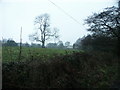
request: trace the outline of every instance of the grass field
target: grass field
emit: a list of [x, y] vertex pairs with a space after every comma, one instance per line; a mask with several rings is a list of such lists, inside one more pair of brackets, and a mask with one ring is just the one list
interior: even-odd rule
[[[22, 47], [22, 52], [21, 59], [22, 61], [32, 59], [30, 58], [35, 59], [39, 59], [37, 58], [44, 60], [46, 60], [55, 56], [56, 55], [62, 55], [72, 53], [73, 51], [77, 51], [76, 50], [70, 49], [67, 50], [66, 48], [66, 50], [62, 49], [55, 49], [45, 48], [41, 48], [27, 47]], [[2, 61], [5, 62], [14, 61], [18, 61], [19, 59], [19, 47], [2, 47]]]

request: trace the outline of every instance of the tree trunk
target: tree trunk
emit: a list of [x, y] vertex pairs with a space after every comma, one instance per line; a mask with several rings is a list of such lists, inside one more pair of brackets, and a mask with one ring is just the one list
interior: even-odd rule
[[45, 48], [45, 41], [42, 41], [42, 48]]

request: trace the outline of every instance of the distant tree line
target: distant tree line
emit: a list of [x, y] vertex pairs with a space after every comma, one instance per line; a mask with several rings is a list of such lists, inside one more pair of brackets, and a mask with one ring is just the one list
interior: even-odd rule
[[49, 43], [45, 46], [48, 48], [57, 48], [64, 49], [69, 48], [69, 49], [73, 48], [71, 44], [70, 46], [70, 42], [66, 41], [68, 42], [63, 43], [62, 41], [58, 41], [57, 43]]
[[14, 40], [10, 39], [6, 40], [8, 39], [3, 39], [2, 42], [2, 46], [18, 46], [18, 42], [17, 44]]
[[[72, 46], [71, 46], [69, 41], [68, 41], [64, 43], [61, 41], [56, 42], [58, 43], [48, 43], [46, 46], [46, 48], [60, 48], [61, 49], [72, 48]], [[0, 42], [2, 42], [2, 46], [20, 46], [20, 43], [15, 42], [13, 39], [10, 39], [6, 40], [8, 39], [4, 39], [1, 41]], [[22, 46], [25, 47], [35, 47], [42, 48], [42, 45], [40, 44], [32, 43], [30, 44], [26, 42], [27, 43], [22, 43]]]
[[[13, 39], [10, 39], [6, 40], [8, 39], [4, 39], [0, 42], [2, 42], [2, 46], [20, 46], [20, 43], [15, 42]], [[31, 43], [31, 46], [30, 44], [26, 42], [27, 43], [22, 43], [22, 46], [27, 47], [41, 47], [41, 45], [39, 44]]]

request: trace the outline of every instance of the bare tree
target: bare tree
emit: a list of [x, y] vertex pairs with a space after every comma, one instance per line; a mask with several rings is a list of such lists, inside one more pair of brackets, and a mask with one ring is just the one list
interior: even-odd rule
[[50, 22], [49, 24], [50, 18], [49, 14], [45, 13], [46, 14], [43, 14], [39, 16], [36, 17], [34, 22], [36, 27], [37, 27], [37, 29], [38, 31], [31, 35], [29, 35], [30, 40], [33, 40], [38, 41], [42, 43], [42, 48], [45, 48], [45, 44], [46, 40], [50, 39], [51, 37], [55, 37], [56, 38], [58, 36], [56, 30], [55, 32], [55, 28], [53, 32], [51, 31], [49, 27], [50, 27]]

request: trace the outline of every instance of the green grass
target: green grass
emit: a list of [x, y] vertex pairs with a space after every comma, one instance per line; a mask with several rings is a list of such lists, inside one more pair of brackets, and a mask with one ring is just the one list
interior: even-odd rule
[[[51, 58], [57, 55], [62, 55], [71, 53], [76, 50], [70, 49], [72, 50], [57, 49], [44, 48], [40, 48], [28, 47], [22, 47], [22, 54], [21, 58], [23, 58], [20, 60], [25, 61], [23, 60], [37, 59], [48, 60], [48, 58]], [[18, 61], [19, 59], [18, 60], [19, 54], [19, 47], [2, 47], [2, 60], [3, 62]]]

